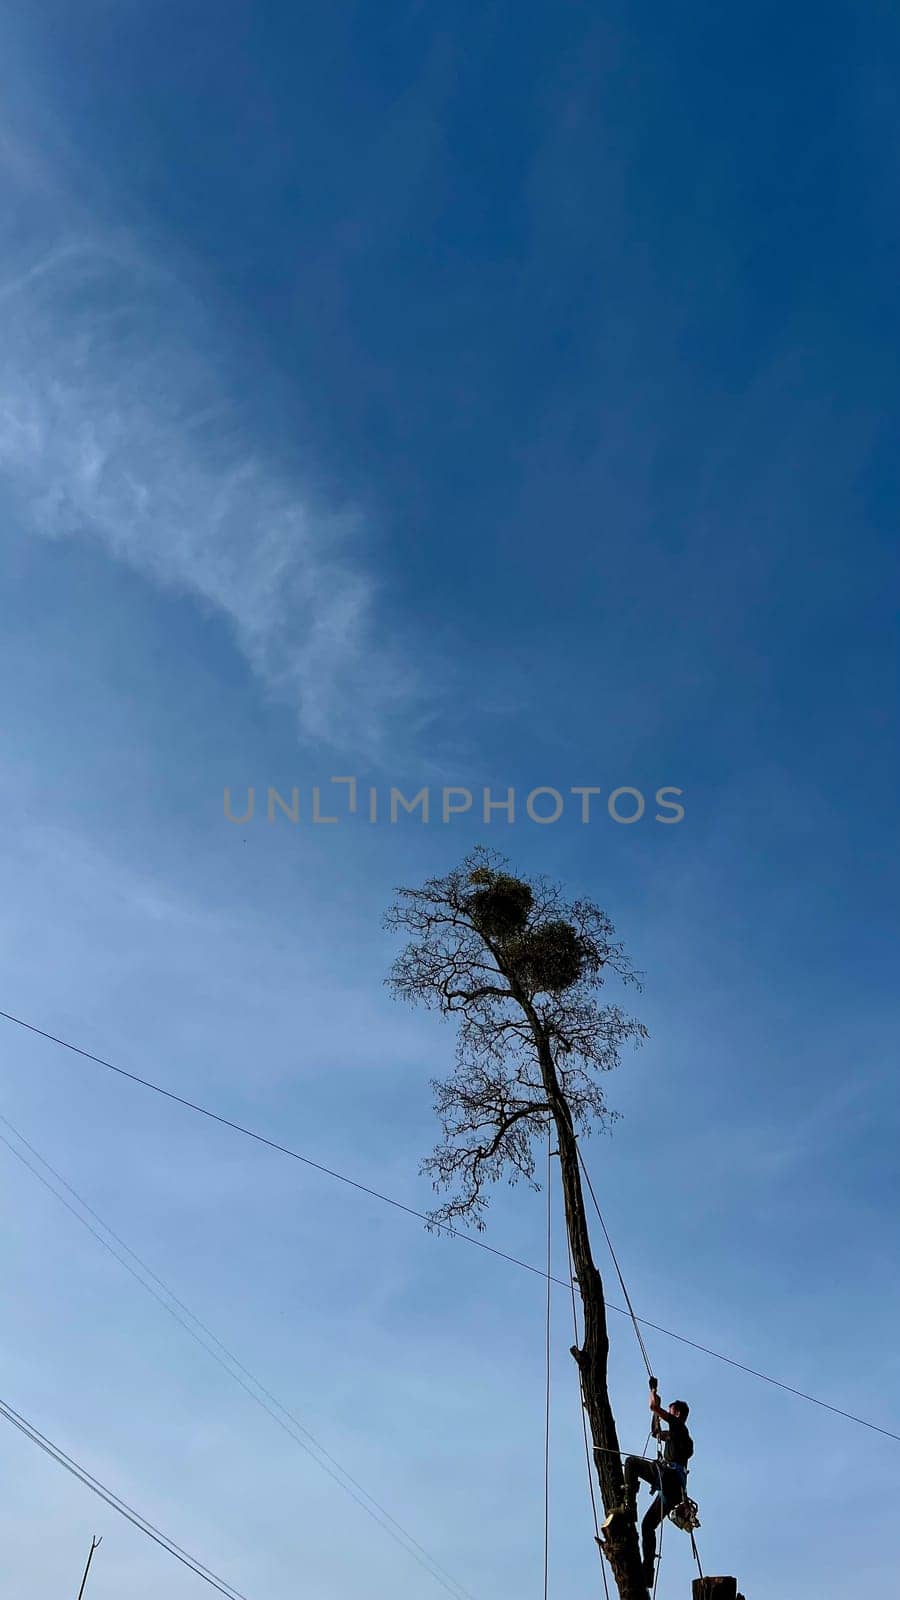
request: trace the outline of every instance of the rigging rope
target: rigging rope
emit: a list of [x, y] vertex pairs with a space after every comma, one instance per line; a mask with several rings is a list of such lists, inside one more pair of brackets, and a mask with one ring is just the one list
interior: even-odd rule
[[649, 1378], [653, 1376], [653, 1371], [638, 1321], [619, 1264], [611, 1238], [608, 1231], [588, 1172], [579, 1145], [578, 1150], [578, 1158], [614, 1265]]

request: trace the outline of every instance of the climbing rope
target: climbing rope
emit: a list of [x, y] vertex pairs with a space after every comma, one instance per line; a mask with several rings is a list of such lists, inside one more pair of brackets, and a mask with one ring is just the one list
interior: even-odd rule
[[[609, 1600], [609, 1590], [605, 1564], [602, 1553], [600, 1530], [591, 1464], [585, 1406], [583, 1380], [580, 1366], [577, 1366], [581, 1399], [581, 1419], [588, 1485], [595, 1531], [595, 1539], [600, 1557], [605, 1597]], [[569, 1279], [573, 1317], [574, 1342], [576, 1348], [580, 1348], [580, 1340], [577, 1316], [573, 1265], [570, 1246], [567, 1233], [567, 1248]]]
[[699, 1554], [693, 1530], [689, 1529], [693, 1554], [698, 1568], [699, 1575], [702, 1581], [704, 1576]]
[[633, 1325], [635, 1333], [649, 1378], [653, 1376], [653, 1371], [637, 1318], [621, 1270], [610, 1235], [608, 1231], [588, 1172], [578, 1145], [578, 1159], [590, 1194], [611, 1256]]
[[547, 1229], [546, 1252], [546, 1318], [545, 1341], [545, 1428], [544, 1451], [544, 1546], [543, 1591], [544, 1600], [548, 1600], [549, 1560], [549, 1512], [551, 1356], [552, 1215], [552, 1159], [551, 1138], [552, 1124], [548, 1119], [547, 1168]]

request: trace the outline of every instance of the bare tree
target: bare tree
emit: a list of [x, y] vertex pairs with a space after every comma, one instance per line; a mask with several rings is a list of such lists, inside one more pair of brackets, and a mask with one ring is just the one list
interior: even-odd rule
[[[422, 1167], [446, 1198], [430, 1216], [434, 1227], [460, 1219], [484, 1228], [488, 1186], [505, 1176], [513, 1184], [522, 1178], [536, 1189], [534, 1143], [552, 1121], [556, 1133], [569, 1241], [584, 1312], [583, 1347], [572, 1352], [578, 1362], [603, 1504], [608, 1514], [626, 1500], [617, 1432], [608, 1392], [608, 1334], [603, 1282], [592, 1255], [582, 1190], [577, 1135], [612, 1121], [599, 1077], [618, 1065], [623, 1046], [646, 1038], [645, 1027], [612, 1004], [600, 1005], [596, 996], [608, 971], [633, 984], [638, 980], [605, 912], [587, 900], [566, 901], [558, 888], [544, 881], [514, 877], [502, 855], [479, 848], [457, 869], [418, 888], [404, 888], [385, 918], [387, 927], [413, 936], [394, 964], [389, 982], [394, 994], [459, 1018], [456, 1067], [448, 1078], [432, 1082], [444, 1137]], [[604, 1545], [620, 1600], [647, 1600], [634, 1511], [625, 1511], [610, 1523]]]

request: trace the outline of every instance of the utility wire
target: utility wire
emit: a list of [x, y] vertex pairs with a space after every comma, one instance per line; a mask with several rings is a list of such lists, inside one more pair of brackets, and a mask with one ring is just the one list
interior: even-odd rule
[[[89, 1205], [67, 1180], [50, 1164], [6, 1117], [0, 1114], [0, 1120], [138, 1265], [195, 1324], [196, 1329], [134, 1269], [127, 1259], [60, 1194], [1, 1132], [0, 1140], [16, 1158], [81, 1224], [270, 1417], [391, 1537], [427, 1571], [429, 1575], [457, 1600], [473, 1600], [469, 1594], [429, 1553], [315, 1438], [312, 1434], [218, 1338], [208, 1327]], [[261, 1398], [250, 1383], [266, 1397]]]
[[[361, 1183], [251, 1129], [91, 1053], [12, 1014], [0, 1010], [0, 1017], [20, 1027], [155, 1093], [251, 1139], [398, 1210], [435, 1226], [428, 1214]], [[642, 1327], [650, 1329], [811, 1404], [900, 1443], [900, 1434], [836, 1406], [672, 1330], [641, 1317], [635, 1319]], [[439, 1224], [437, 1231], [462, 1240], [537, 1276], [544, 1278], [544, 1269], [493, 1246], [474, 1235], [465, 1233], [447, 1224]], [[608, 1309], [627, 1316], [631, 1314], [625, 1309], [607, 1301]], [[566, 1287], [565, 1279], [553, 1278], [554, 1282]]]
[[229, 1600], [247, 1600], [243, 1594], [178, 1545], [154, 1525], [55, 1445], [7, 1403], [0, 1399], [0, 1416], [21, 1432], [33, 1443], [155, 1543]]

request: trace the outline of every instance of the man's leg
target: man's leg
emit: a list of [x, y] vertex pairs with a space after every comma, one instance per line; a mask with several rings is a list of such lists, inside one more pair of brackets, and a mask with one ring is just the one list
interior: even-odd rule
[[681, 1504], [686, 1495], [685, 1480], [678, 1471], [671, 1467], [664, 1467], [662, 1478], [663, 1514], [667, 1514]]
[[638, 1457], [631, 1456], [626, 1459], [624, 1467], [624, 1475], [627, 1506], [634, 1512], [636, 1504], [639, 1481], [644, 1481], [656, 1489], [658, 1482], [656, 1468], [651, 1464]]
[[642, 1479], [655, 1488], [659, 1485], [656, 1468], [641, 1458], [628, 1457], [624, 1464], [624, 1474], [625, 1496], [623, 1504], [615, 1507], [608, 1513], [603, 1526], [605, 1532], [615, 1521], [624, 1516], [635, 1516], [636, 1510], [638, 1481]]
[[653, 1585], [656, 1550], [656, 1530], [663, 1516], [661, 1495], [657, 1493], [654, 1497], [648, 1510], [641, 1523], [641, 1533], [643, 1564], [643, 1578], [648, 1588]]

